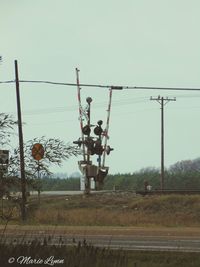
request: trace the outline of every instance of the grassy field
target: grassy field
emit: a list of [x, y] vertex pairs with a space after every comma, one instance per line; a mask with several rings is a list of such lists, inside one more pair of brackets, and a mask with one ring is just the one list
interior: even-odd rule
[[[105, 193], [91, 194], [90, 196], [86, 197], [82, 195], [66, 196], [42, 196], [39, 204], [36, 196], [29, 199], [28, 210], [28, 224], [38, 225], [42, 224], [51, 225], [96, 226], [152, 226], [175, 227], [196, 227], [200, 226], [200, 195], [174, 195], [152, 196], [136, 196], [132, 193], [117, 193]], [[13, 214], [11, 223], [18, 223], [20, 220], [20, 213], [19, 208], [13, 208]], [[7, 203], [4, 203], [4, 214], [6, 214], [6, 207]]]
[[85, 197], [81, 195], [76, 196], [42, 197], [40, 206], [36, 199], [31, 199], [29, 209], [29, 222], [35, 224], [42, 224], [77, 225], [110, 226], [154, 226], [152, 225], [169, 227], [188, 226], [200, 226], [200, 195], [176, 195], [137, 197], [130, 193], [114, 193], [112, 194], [94, 194], [88, 197]]

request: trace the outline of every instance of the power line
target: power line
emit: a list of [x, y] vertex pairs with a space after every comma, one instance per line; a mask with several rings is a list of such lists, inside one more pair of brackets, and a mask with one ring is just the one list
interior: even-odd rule
[[[50, 107], [46, 108], [41, 108], [25, 110], [23, 111], [24, 116], [40, 115], [44, 115], [52, 113], [69, 112], [73, 111], [77, 109], [77, 105], [74, 105], [70, 106], [59, 106], [51, 108]], [[129, 98], [113, 100], [113, 106], [119, 107], [120, 106], [127, 105], [144, 103], [148, 101], [148, 97], [136, 97], [132, 98]], [[183, 98], [188, 97], [186, 98], [191, 98], [195, 97], [196, 98], [200, 97], [200, 95], [198, 94], [194, 95], [188, 94], [184, 94], [182, 95], [178, 95], [179, 98]], [[97, 109], [105, 106], [105, 101], [100, 101], [102, 102], [97, 102], [93, 108], [93, 109]], [[185, 108], [189, 108], [191, 109], [196, 108], [200, 108], [199, 106], [188, 106], [186, 107], [171, 107], [174, 109]], [[15, 112], [13, 111], [9, 111], [6, 113], [15, 114]]]
[[130, 88], [128, 85], [127, 87], [123, 87], [123, 89], [138, 89], [153, 90], [166, 90], [171, 91], [169, 90], [174, 91], [200, 91], [200, 88], [192, 88], [176, 87], [155, 87], [157, 86], [153, 87], [147, 87], [149, 86], [145, 87], [135, 86], [134, 87], [130, 86]]
[[[75, 105], [71, 105], [73, 106], [64, 106], [49, 108], [40, 108], [34, 109], [24, 110], [23, 114], [26, 116], [27, 115], [37, 115], [61, 112], [68, 112], [73, 111], [77, 109], [77, 106]], [[148, 97], [134, 97], [136, 98], [121, 99], [113, 101], [113, 106], [119, 106], [133, 104], [144, 103], [148, 101], [147, 98]], [[101, 108], [105, 106], [105, 101], [100, 101], [102, 102], [97, 102], [93, 108], [94, 109], [96, 109]], [[7, 112], [13, 114], [16, 112]]]
[[[134, 89], [137, 90], [137, 89], [146, 90], [159, 90], [178, 91], [200, 91], [200, 88], [181, 87], [166, 87], [148, 86], [117, 86], [109, 85], [91, 84], [80, 84], [80, 87], [86, 87], [105, 88], [111, 88], [114, 90]], [[56, 82], [52, 81], [34, 80], [19, 80], [20, 83], [38, 83], [55, 85], [70, 86], [77, 86], [77, 84], [73, 83]], [[15, 80], [10, 80], [6, 81], [0, 81], [0, 84], [4, 84], [15, 83]]]

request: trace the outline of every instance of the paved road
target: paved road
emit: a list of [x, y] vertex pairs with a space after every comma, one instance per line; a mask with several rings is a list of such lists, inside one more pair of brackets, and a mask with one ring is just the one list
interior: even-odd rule
[[74, 235], [66, 234], [57, 234], [55, 233], [52, 235], [33, 233], [30, 234], [26, 232], [25, 234], [20, 233], [18, 234], [10, 233], [6, 233], [2, 236], [0, 238], [8, 243], [15, 243], [15, 244], [23, 242], [30, 244], [34, 240], [39, 240], [42, 242], [46, 242], [50, 245], [76, 245], [80, 242], [94, 245], [100, 247], [108, 247], [112, 249], [137, 250], [168, 251], [198, 252], [200, 252], [200, 237], [185, 237], [177, 236], [179, 237], [156, 236], [135, 236], [119, 235], [115, 236], [111, 235], [80, 235], [72, 234]]

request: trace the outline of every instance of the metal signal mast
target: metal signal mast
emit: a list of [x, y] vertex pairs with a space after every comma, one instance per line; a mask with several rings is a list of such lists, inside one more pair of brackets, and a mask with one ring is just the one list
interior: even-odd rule
[[[102, 120], [99, 120], [96, 125], [91, 124], [90, 118], [92, 98], [88, 96], [86, 100], [87, 104], [86, 108], [82, 108], [81, 94], [81, 90], [79, 80], [79, 70], [76, 68], [77, 86], [78, 99], [79, 113], [79, 118], [80, 122], [81, 136], [78, 140], [73, 142], [73, 143], [78, 145], [82, 149], [83, 153], [83, 160], [78, 162], [79, 167], [84, 177], [85, 185], [85, 194], [90, 194], [90, 184], [91, 178], [94, 178], [95, 184], [95, 189], [98, 190], [102, 188], [103, 182], [108, 173], [109, 167], [105, 166], [106, 155], [109, 155], [113, 149], [107, 144], [109, 136], [108, 135], [109, 126], [111, 109], [112, 93], [113, 90], [121, 90], [121, 87], [115, 87], [111, 86], [109, 93], [109, 99], [108, 104], [106, 125], [105, 129], [102, 128], [103, 122]], [[92, 163], [91, 157], [97, 155], [98, 166]], [[93, 133], [94, 131], [94, 136], [91, 135], [91, 130], [94, 126]], [[86, 121], [85, 126], [84, 121]]]

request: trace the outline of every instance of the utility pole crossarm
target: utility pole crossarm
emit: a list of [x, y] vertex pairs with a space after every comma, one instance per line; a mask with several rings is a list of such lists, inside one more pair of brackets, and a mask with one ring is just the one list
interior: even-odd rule
[[172, 101], [176, 101], [176, 97], [171, 98], [167, 97], [162, 97], [160, 96], [156, 97], [152, 97], [151, 95], [150, 100], [154, 100], [161, 104], [161, 101], [166, 101], [165, 106], [168, 102]]

